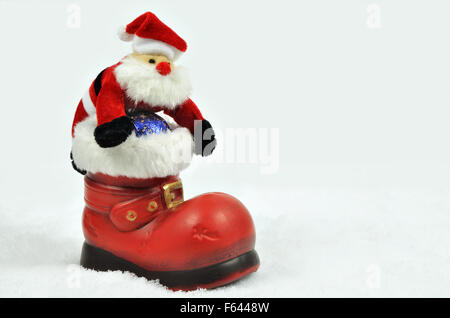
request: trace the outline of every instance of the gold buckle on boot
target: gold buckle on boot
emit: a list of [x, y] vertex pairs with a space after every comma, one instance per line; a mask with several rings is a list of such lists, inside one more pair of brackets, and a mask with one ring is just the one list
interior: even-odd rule
[[[168, 209], [173, 208], [184, 202], [184, 197], [182, 184], [180, 180], [174, 182], [166, 184], [163, 186], [165, 202]], [[174, 190], [179, 190], [177, 189], [181, 189], [181, 198], [177, 200], [174, 200], [175, 196], [172, 196]]]

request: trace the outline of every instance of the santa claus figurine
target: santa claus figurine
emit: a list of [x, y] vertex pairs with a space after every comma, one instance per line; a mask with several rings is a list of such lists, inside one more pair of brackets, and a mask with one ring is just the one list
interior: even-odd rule
[[193, 153], [204, 156], [211, 154], [217, 144], [212, 127], [189, 97], [191, 87], [184, 68], [173, 63], [187, 48], [186, 42], [152, 13], [146, 11], [119, 32], [120, 39], [131, 42], [134, 51], [119, 62], [103, 70], [92, 83], [78, 105], [72, 127], [73, 142], [71, 156], [74, 169], [85, 175], [85, 207], [83, 215], [83, 229], [85, 237], [80, 264], [89, 269], [128, 271], [150, 279], [157, 279], [163, 284], [173, 289], [214, 288], [237, 280], [257, 270], [260, 261], [255, 250], [255, 230], [250, 214], [238, 199], [223, 193], [207, 193], [185, 201], [179, 173], [189, 165]]

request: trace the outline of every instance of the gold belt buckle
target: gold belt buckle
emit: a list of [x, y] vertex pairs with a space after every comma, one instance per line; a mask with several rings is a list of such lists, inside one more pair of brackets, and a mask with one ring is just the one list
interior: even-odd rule
[[[166, 184], [163, 186], [165, 202], [168, 209], [173, 208], [184, 202], [184, 197], [182, 184], [180, 180], [174, 182]], [[181, 198], [177, 200], [174, 200], [172, 196], [172, 191], [177, 190], [181, 188]]]

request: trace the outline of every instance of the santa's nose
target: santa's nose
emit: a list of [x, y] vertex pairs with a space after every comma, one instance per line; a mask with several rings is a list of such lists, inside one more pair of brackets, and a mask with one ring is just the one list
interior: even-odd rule
[[171, 72], [171, 68], [169, 63], [167, 62], [161, 62], [157, 64], [156, 69], [159, 73], [160, 74], [164, 76], [169, 74]]

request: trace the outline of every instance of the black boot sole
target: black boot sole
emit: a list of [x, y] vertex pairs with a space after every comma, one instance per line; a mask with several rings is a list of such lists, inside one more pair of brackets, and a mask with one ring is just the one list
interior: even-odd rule
[[85, 242], [83, 245], [80, 263], [82, 267], [99, 271], [113, 271], [117, 270], [130, 272], [140, 277], [144, 277], [150, 280], [158, 279], [160, 283], [172, 289], [184, 289], [188, 290], [195, 289], [199, 287], [210, 288], [216, 288], [230, 283], [239, 279], [256, 270], [259, 265], [259, 257], [255, 250], [250, 251], [227, 261], [199, 269], [180, 271], [148, 271], [105, 250], [93, 246]]

